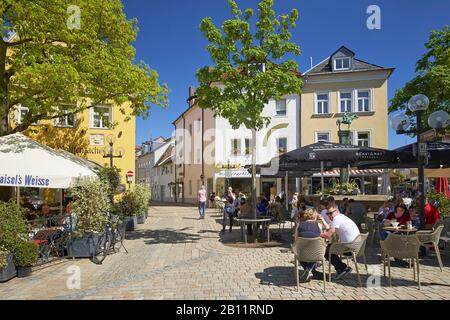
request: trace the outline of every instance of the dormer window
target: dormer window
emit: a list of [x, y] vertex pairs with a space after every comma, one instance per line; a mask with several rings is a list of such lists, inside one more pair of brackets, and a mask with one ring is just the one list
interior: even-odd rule
[[335, 58], [334, 63], [334, 70], [349, 70], [350, 68], [351, 63], [350, 62], [350, 57], [344, 57], [342, 58]]

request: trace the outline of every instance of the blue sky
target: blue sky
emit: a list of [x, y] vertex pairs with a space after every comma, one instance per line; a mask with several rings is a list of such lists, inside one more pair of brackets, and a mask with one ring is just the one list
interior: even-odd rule
[[[396, 69], [389, 82], [389, 100], [393, 97], [396, 89], [401, 87], [414, 77], [415, 63], [425, 52], [425, 43], [431, 30], [440, 29], [446, 24], [450, 24], [450, 0], [347, 0], [343, 1], [321, 0], [274, 0], [277, 13], [285, 13], [296, 7], [301, 14], [292, 39], [301, 46], [302, 53], [297, 59], [301, 71], [307, 70], [310, 66], [311, 55], [315, 64], [327, 57], [343, 44], [355, 52], [357, 58], [386, 67], [395, 67]], [[230, 17], [230, 11], [226, 0], [191, 0], [187, 1], [173, 0], [123, 0], [125, 12], [128, 18], [137, 18], [139, 30], [138, 38], [134, 45], [137, 50], [137, 60], [143, 60], [159, 72], [161, 83], [167, 83], [170, 89], [170, 104], [167, 109], [153, 108], [149, 118], [137, 120], [136, 138], [138, 144], [152, 137], [169, 136], [173, 130], [172, 123], [187, 106], [186, 102], [188, 86], [197, 84], [195, 75], [198, 68], [211, 63], [205, 48], [207, 44], [198, 28], [203, 17], [211, 16], [217, 26]], [[369, 16], [366, 12], [368, 5], [378, 5], [381, 9], [381, 30], [369, 30], [366, 26], [366, 21]], [[390, 149], [412, 142], [407, 136], [398, 136], [390, 129], [389, 140]], [[257, 0], [237, 0], [241, 8], [251, 7], [256, 8]]]

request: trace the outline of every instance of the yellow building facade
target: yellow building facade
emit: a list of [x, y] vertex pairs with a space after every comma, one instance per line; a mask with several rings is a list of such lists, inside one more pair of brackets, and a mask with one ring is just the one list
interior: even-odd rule
[[[394, 69], [381, 67], [355, 58], [355, 54], [346, 47], [342, 47], [326, 59], [303, 74], [305, 82], [301, 97], [301, 145], [303, 146], [315, 143], [320, 141], [339, 142], [337, 120], [347, 113], [357, 114], [359, 119], [354, 120], [350, 127], [352, 144], [387, 149], [388, 147], [388, 80]], [[348, 130], [347, 125], [342, 125], [341, 130]]]

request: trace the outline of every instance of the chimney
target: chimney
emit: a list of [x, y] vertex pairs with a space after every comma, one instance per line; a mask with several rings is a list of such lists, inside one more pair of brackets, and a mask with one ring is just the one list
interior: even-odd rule
[[189, 88], [189, 92], [188, 101], [189, 107], [192, 107], [194, 105], [195, 101], [195, 88], [194, 86], [190, 86]]

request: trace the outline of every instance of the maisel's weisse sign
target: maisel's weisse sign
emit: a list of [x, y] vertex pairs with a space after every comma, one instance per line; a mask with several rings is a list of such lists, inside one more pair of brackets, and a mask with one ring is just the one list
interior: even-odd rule
[[1, 176], [0, 174], [0, 185], [5, 186], [18, 186], [16, 185], [27, 187], [48, 187], [50, 184], [50, 179], [32, 175], [20, 175], [10, 176], [6, 174], [2, 174]]

